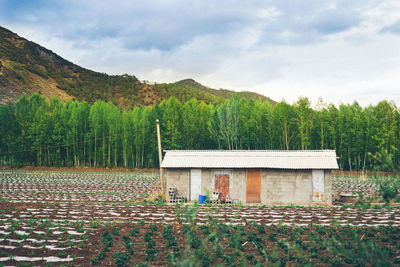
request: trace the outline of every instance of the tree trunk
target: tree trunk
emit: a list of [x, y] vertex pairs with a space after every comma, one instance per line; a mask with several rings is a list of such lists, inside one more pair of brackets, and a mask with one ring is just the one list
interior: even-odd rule
[[109, 131], [108, 146], [108, 165], [110, 168], [111, 164], [111, 126]]
[[95, 129], [95, 138], [94, 142], [95, 140], [94, 145], [95, 143], [94, 148], [94, 167], [96, 167], [97, 163], [97, 132]]
[[285, 136], [286, 150], [289, 150], [288, 136], [287, 127], [286, 120], [284, 124], [285, 132]]
[[321, 148], [323, 151], [324, 147], [324, 130], [323, 125], [323, 121], [321, 118]]

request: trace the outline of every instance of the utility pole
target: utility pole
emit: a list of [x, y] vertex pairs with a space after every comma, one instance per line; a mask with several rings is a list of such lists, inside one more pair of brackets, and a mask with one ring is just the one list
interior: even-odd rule
[[162, 196], [165, 197], [165, 191], [164, 187], [165, 187], [164, 183], [163, 170], [161, 167], [162, 161], [162, 156], [161, 143], [160, 128], [159, 121], [157, 118], [156, 122], [157, 126], [157, 132], [158, 146], [159, 158], [160, 170], [161, 184], [162, 192]]

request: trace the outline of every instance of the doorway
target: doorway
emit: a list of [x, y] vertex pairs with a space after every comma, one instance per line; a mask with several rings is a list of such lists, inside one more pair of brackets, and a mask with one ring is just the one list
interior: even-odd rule
[[214, 191], [219, 192], [220, 194], [220, 199], [221, 201], [225, 201], [226, 199], [226, 197], [229, 193], [229, 178], [230, 178], [229, 174], [215, 174], [214, 179]]
[[247, 172], [247, 183], [246, 181], [247, 188], [246, 186], [247, 203], [260, 203], [261, 201], [261, 169], [248, 169]]

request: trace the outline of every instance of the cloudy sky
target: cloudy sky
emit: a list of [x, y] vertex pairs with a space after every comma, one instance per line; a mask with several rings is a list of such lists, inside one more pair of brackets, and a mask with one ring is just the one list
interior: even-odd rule
[[357, 101], [363, 105], [374, 104], [384, 99], [391, 100], [400, 106], [400, 0], [295, 1], [233, 1], [183, 0], [145, 1], [123, 0], [118, 1], [80, 0], [57, 1], [25, 0], [0, 0], [0, 25], [9, 29], [28, 39], [38, 43], [77, 64], [90, 69], [111, 74], [132, 74], [142, 80], [153, 82], [171, 82], [190, 77], [209, 87], [255, 91], [278, 101], [284, 99], [291, 103], [305, 95], [315, 104], [320, 96], [324, 101], [337, 104]]

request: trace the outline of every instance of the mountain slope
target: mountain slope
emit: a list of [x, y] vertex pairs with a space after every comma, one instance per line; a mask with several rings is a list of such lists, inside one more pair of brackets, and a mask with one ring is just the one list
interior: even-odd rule
[[276, 102], [269, 98], [263, 95], [261, 95], [257, 93], [246, 91], [237, 92], [225, 89], [213, 89], [205, 86], [197, 82], [192, 79], [185, 79], [174, 83], [174, 84], [182, 86], [186, 88], [194, 88], [204, 92], [206, 92], [216, 96], [219, 97], [226, 99], [227, 98], [231, 98], [234, 93], [238, 94], [239, 97], [249, 99], [259, 100], [259, 99], [263, 101], [269, 101], [273, 104], [276, 103]]
[[[63, 100], [73, 99], [82, 100], [92, 103], [98, 100], [111, 101], [122, 108], [129, 108], [135, 105], [151, 105], [159, 102], [168, 97], [174, 96], [183, 102], [194, 97], [207, 103], [219, 103], [230, 97], [235, 92], [227, 90], [217, 90], [206, 87], [190, 79], [168, 84], [153, 85], [140, 82], [134, 75], [109, 75], [85, 69], [66, 60], [49, 50], [33, 42], [27, 40], [4, 28], [0, 27], [0, 105], [9, 102], [13, 103], [24, 93], [30, 95], [37, 91], [48, 98], [57, 97]], [[250, 92], [239, 92], [239, 96], [250, 98], [267, 100], [269, 98]]]

